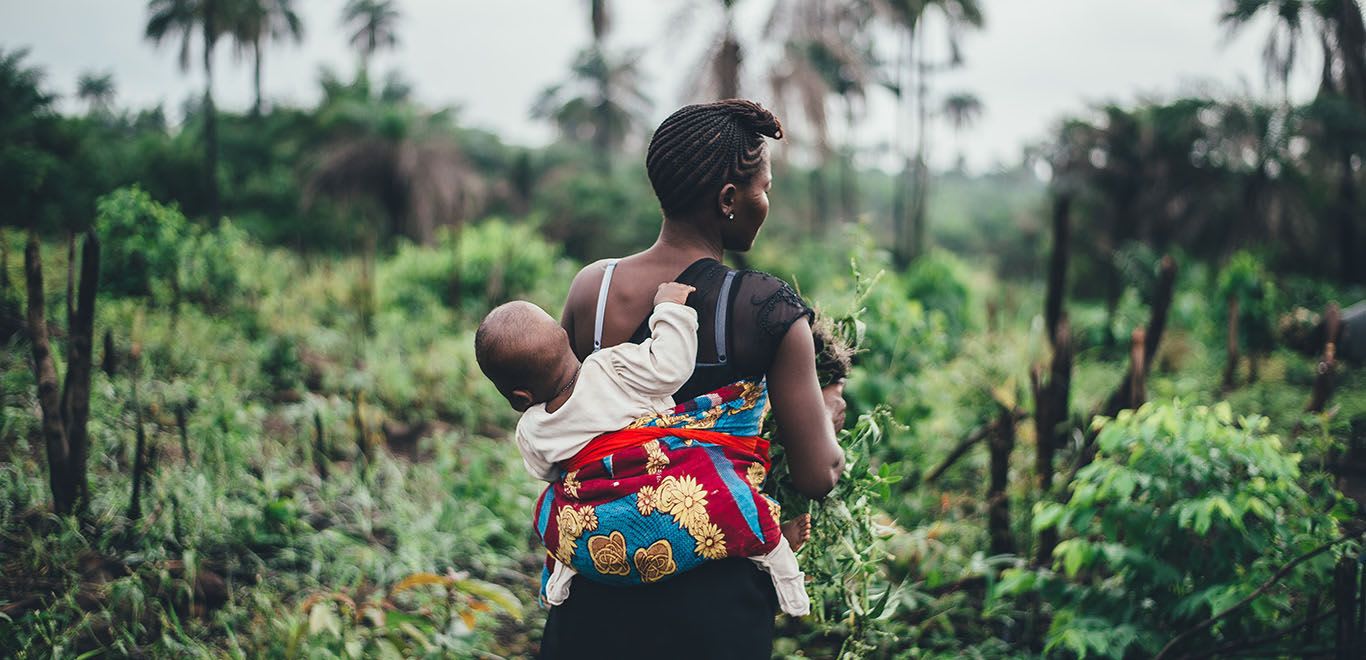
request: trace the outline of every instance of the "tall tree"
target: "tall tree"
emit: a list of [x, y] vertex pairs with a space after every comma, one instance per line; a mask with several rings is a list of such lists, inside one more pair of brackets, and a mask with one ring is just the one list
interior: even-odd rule
[[1309, 18], [1311, 8], [1306, 0], [1227, 0], [1220, 21], [1228, 27], [1230, 35], [1234, 35], [1262, 14], [1269, 14], [1274, 17], [1265, 39], [1261, 54], [1268, 87], [1277, 86], [1284, 102], [1288, 103], [1288, 84], [1304, 38], [1304, 25]]
[[853, 159], [856, 149], [855, 133], [868, 87], [877, 77], [872, 35], [872, 5], [864, 0], [780, 0], [774, 4], [764, 31], [765, 38], [777, 41], [783, 46], [782, 55], [769, 74], [775, 103], [788, 123], [793, 123], [794, 114], [785, 109], [789, 102], [794, 102], [813, 137], [823, 167], [836, 155], [829, 136], [829, 102], [836, 99], [843, 104], [846, 140], [840, 152], [842, 162], [841, 193], [845, 214], [852, 218], [857, 212], [857, 194], [853, 171]]
[[569, 81], [553, 85], [543, 91], [532, 107], [532, 117], [553, 120], [563, 137], [572, 141], [582, 140], [591, 144], [602, 168], [607, 169], [612, 154], [618, 152], [632, 132], [642, 130], [651, 104], [642, 89], [642, 80], [637, 65], [640, 58], [638, 52], [629, 52], [615, 57], [596, 47], [590, 47], [580, 52], [571, 70]]
[[98, 74], [93, 72], [88, 72], [79, 76], [77, 84], [77, 96], [87, 103], [87, 112], [91, 114], [107, 113], [111, 109], [115, 93], [113, 77], [111, 73]]
[[205, 74], [205, 87], [202, 110], [204, 126], [205, 172], [210, 217], [216, 220], [220, 215], [219, 192], [217, 182], [218, 156], [216, 109], [213, 96], [213, 83], [214, 79], [213, 56], [218, 39], [229, 35], [233, 20], [234, 5], [231, 0], [149, 0], [145, 37], [158, 46], [168, 39], [179, 39], [179, 63], [182, 71], [187, 71], [190, 65], [191, 44], [197, 32], [202, 43], [202, 61]]
[[609, 11], [607, 0], [588, 0], [590, 24], [595, 45], [601, 46], [611, 25], [611, 15]]
[[259, 116], [262, 110], [262, 88], [263, 50], [264, 42], [289, 40], [298, 43], [303, 39], [303, 23], [295, 8], [294, 0], [236, 0], [236, 9], [232, 31], [239, 55], [249, 52], [253, 62], [253, 77], [254, 99], [252, 111], [254, 116]]
[[[955, 142], [959, 141], [962, 130], [974, 124], [982, 112], [982, 104], [979, 98], [971, 93], [961, 92], [952, 94], [945, 98], [942, 109], [943, 114], [948, 120], [955, 134]], [[960, 152], [957, 158], [958, 169], [962, 170], [965, 160], [960, 146]]]
[[[710, 44], [704, 52], [701, 62], [693, 67], [693, 73], [685, 83], [684, 95], [690, 99], [709, 100], [735, 98], [740, 95], [742, 65], [744, 54], [736, 31], [735, 8], [740, 0], [688, 0], [670, 21], [670, 35], [676, 37], [687, 32], [693, 25], [712, 23], [715, 31], [710, 37]], [[720, 10], [713, 18], [698, 20], [696, 14], [700, 11], [711, 13]]]
[[[1263, 53], [1268, 76], [1281, 82], [1283, 98], [1288, 105], [1288, 83], [1305, 30], [1305, 24], [1313, 20], [1323, 52], [1323, 68], [1316, 112], [1321, 118], [1336, 117], [1334, 121], [1321, 122], [1321, 128], [1350, 128], [1358, 123], [1354, 121], [1342, 121], [1341, 113], [1321, 111], [1334, 105], [1332, 99], [1341, 98], [1358, 113], [1366, 113], [1366, 30], [1360, 0], [1227, 0], [1222, 20], [1233, 35], [1242, 30], [1255, 18], [1264, 13], [1275, 16]], [[1334, 214], [1337, 222], [1340, 273], [1345, 281], [1366, 281], [1366, 265], [1357, 257], [1359, 237], [1356, 228], [1359, 212], [1358, 175], [1353, 165], [1366, 151], [1358, 141], [1341, 134], [1327, 137], [1334, 146], [1338, 183], [1337, 207]]]
[[361, 68], [368, 76], [370, 60], [376, 52], [382, 49], [396, 47], [398, 43], [397, 24], [401, 15], [392, 0], [348, 0], [343, 11], [342, 23], [355, 31], [350, 35], [350, 43], [359, 51], [361, 59]]
[[[962, 65], [961, 39], [968, 30], [981, 28], [986, 21], [979, 0], [879, 0], [879, 6], [892, 25], [904, 34], [903, 58], [897, 63], [898, 73], [894, 86], [903, 105], [912, 103], [916, 117], [917, 135], [914, 153], [906, 152], [898, 196], [901, 201], [894, 212], [895, 242], [893, 253], [899, 266], [903, 267], [924, 250], [929, 177], [927, 162], [928, 76], [935, 71]], [[925, 19], [933, 13], [942, 17], [947, 31], [949, 53], [947, 60], [941, 63], [930, 62], [926, 53], [924, 29]], [[902, 70], [914, 75], [914, 84], [908, 84], [900, 78]]]

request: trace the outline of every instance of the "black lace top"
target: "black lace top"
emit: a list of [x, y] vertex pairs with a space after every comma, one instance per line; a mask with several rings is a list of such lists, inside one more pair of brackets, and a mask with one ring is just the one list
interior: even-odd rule
[[[695, 373], [674, 396], [676, 401], [686, 400], [744, 378], [760, 378], [771, 368], [779, 343], [792, 323], [803, 317], [814, 320], [814, 313], [786, 282], [766, 273], [750, 270], [737, 271], [728, 289], [725, 325], [726, 356], [719, 355], [717, 338], [718, 299], [724, 287], [725, 277], [731, 270], [715, 259], [705, 258], [692, 263], [675, 281], [696, 287], [696, 291], [689, 296], [687, 304], [698, 312], [699, 340]], [[639, 344], [651, 335], [647, 318], [629, 340]]]

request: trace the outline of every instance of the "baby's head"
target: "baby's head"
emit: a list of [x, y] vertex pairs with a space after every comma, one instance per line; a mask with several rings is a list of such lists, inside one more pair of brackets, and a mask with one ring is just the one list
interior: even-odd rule
[[502, 305], [491, 311], [480, 324], [475, 337], [476, 359], [482, 371], [516, 410], [523, 411], [552, 397], [558, 388], [556, 380], [564, 372], [566, 364], [577, 364], [565, 330], [544, 309], [525, 301], [514, 301]]

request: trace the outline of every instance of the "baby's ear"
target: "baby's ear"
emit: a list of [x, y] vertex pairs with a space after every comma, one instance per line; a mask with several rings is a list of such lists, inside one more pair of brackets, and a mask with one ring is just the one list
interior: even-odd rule
[[525, 389], [514, 389], [507, 398], [515, 410], [519, 412], [524, 412], [534, 404], [534, 398], [531, 392]]

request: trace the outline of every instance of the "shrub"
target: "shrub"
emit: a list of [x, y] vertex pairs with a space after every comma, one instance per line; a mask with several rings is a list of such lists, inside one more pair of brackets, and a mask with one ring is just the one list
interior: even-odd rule
[[[1095, 461], [1077, 474], [1067, 503], [1042, 503], [1035, 508], [1034, 530], [1052, 528], [1073, 535], [1056, 546], [1053, 571], [1008, 571], [996, 593], [1015, 594], [1037, 589], [1055, 609], [1045, 651], [1063, 648], [1082, 657], [1092, 654], [1115, 657], [1154, 654], [1173, 637], [1249, 595], [1291, 559], [1336, 537], [1338, 523], [1300, 487], [1299, 455], [1284, 452], [1278, 437], [1266, 433], [1268, 419], [1257, 416], [1235, 419], [1228, 404], [1191, 408], [1180, 403], [1150, 404], [1106, 422], [1098, 437], [1099, 452]], [[1304, 563], [1241, 612], [1225, 620], [1214, 632], [1215, 641], [1253, 637], [1305, 610], [1306, 602], [1322, 594], [1334, 560], [1330, 552]]]
[[156, 285], [173, 286], [177, 274], [178, 260], [182, 244], [191, 233], [188, 223], [177, 208], [160, 204], [136, 186], [116, 190], [98, 199], [96, 229], [102, 241], [101, 258], [101, 289], [115, 294], [131, 296], [151, 296]]

